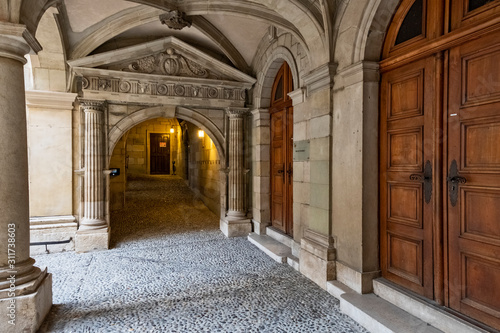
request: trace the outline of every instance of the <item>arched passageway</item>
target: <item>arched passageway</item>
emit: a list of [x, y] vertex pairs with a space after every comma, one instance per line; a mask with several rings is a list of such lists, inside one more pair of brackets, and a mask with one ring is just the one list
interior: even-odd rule
[[[144, 215], [135, 227], [146, 228], [147, 224], [140, 224], [146, 220], [175, 227], [176, 220], [170, 213], [183, 205], [182, 200], [176, 201], [180, 191], [188, 192], [220, 218], [221, 194], [221, 181], [220, 174], [221, 162], [217, 148], [208, 134], [190, 122], [174, 118], [154, 118], [142, 122], [129, 129], [116, 144], [110, 159], [110, 170], [122, 170], [110, 175], [109, 187], [110, 191], [110, 215], [112, 237], [137, 232], [142, 235], [147, 229], [134, 230], [134, 225], [125, 223], [130, 220], [131, 216]], [[189, 220], [189, 207], [177, 212], [182, 221]], [[139, 202], [135, 201], [136, 188], [141, 188]], [[159, 216], [163, 217], [159, 223], [155, 218]]]

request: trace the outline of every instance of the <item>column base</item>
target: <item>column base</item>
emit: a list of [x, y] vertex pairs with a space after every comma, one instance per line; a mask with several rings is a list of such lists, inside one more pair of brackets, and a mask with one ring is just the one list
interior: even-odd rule
[[334, 280], [336, 272], [335, 254], [335, 250], [333, 247], [333, 240], [329, 237], [310, 230], [305, 230], [304, 237], [301, 241], [300, 262], [300, 272], [305, 276], [314, 282], [322, 288], [326, 290], [327, 286], [327, 281]]
[[[41, 325], [49, 311], [52, 305], [52, 274], [47, 274], [35, 292], [31, 294], [16, 297], [12, 298], [0, 299], [0, 331], [7, 333], [15, 333], [36, 332]], [[15, 310], [13, 313], [9, 307], [15, 304]], [[12, 302], [14, 299], [15, 303]]]
[[248, 234], [252, 232], [252, 224], [250, 219], [234, 219], [228, 216], [221, 219], [220, 222], [220, 229], [226, 237], [244, 237], [248, 236]]
[[108, 227], [103, 229], [95, 230], [80, 230], [76, 233], [75, 240], [75, 252], [80, 253], [93, 251], [98, 250], [105, 250], [109, 249], [109, 241], [110, 235]]
[[259, 235], [266, 235], [266, 228], [270, 226], [270, 223], [266, 223], [258, 221], [252, 219], [253, 231], [254, 232]]
[[364, 294], [373, 292], [373, 280], [380, 276], [380, 271], [366, 272], [360, 272], [346, 265], [341, 262], [337, 261], [336, 264], [336, 278], [337, 280], [355, 291], [360, 294]]

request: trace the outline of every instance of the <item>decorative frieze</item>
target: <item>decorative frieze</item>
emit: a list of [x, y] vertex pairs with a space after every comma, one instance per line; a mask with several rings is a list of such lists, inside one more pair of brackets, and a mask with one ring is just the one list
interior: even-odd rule
[[186, 97], [208, 99], [240, 101], [245, 101], [246, 96], [246, 92], [244, 88], [238, 88], [202, 85], [175, 83], [164, 80], [152, 81], [127, 79], [98, 76], [82, 76], [82, 90], [87, 91], [101, 91], [115, 93], [120, 93], [140, 95], [153, 95], [177, 97]]

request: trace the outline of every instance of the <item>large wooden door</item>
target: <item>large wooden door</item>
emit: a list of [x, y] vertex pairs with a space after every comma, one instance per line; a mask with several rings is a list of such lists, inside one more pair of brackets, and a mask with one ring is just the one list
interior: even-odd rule
[[165, 133], [150, 133], [150, 174], [170, 174], [170, 135]]
[[450, 86], [448, 115], [448, 154], [447, 163], [448, 179], [447, 190], [449, 267], [449, 306], [467, 315], [496, 328], [500, 330], [500, 43], [500, 33], [496, 32], [450, 50], [450, 65], [449, 76]]
[[271, 182], [270, 187], [271, 191], [271, 219], [273, 227], [290, 236], [293, 235], [293, 161], [293, 109], [291, 105], [291, 101], [287, 93], [291, 91], [292, 85], [292, 78], [290, 70], [288, 66], [285, 62], [279, 71], [274, 83], [272, 94], [271, 112]]
[[380, 132], [380, 213], [381, 269], [384, 277], [429, 299], [496, 329], [500, 329], [500, 22], [500, 0], [447, 0], [443, 2], [426, 0], [402, 0], [387, 33], [381, 65]]
[[433, 120], [435, 116], [434, 103], [435, 98], [434, 77], [436, 62], [435, 57], [431, 57], [386, 73], [382, 76], [381, 93], [380, 179], [381, 223], [381, 265], [383, 276], [426, 297], [433, 297], [433, 262], [425, 258], [432, 258], [432, 227], [433, 223], [432, 170], [434, 165]]

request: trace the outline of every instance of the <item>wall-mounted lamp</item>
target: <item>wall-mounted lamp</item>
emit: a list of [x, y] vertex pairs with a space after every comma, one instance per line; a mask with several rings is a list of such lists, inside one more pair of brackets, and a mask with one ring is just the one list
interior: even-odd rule
[[199, 138], [203, 138], [204, 136], [204, 131], [200, 129], [198, 132], [198, 136]]
[[171, 126], [170, 133], [174, 133], [174, 131], [175, 131], [173, 126]]

